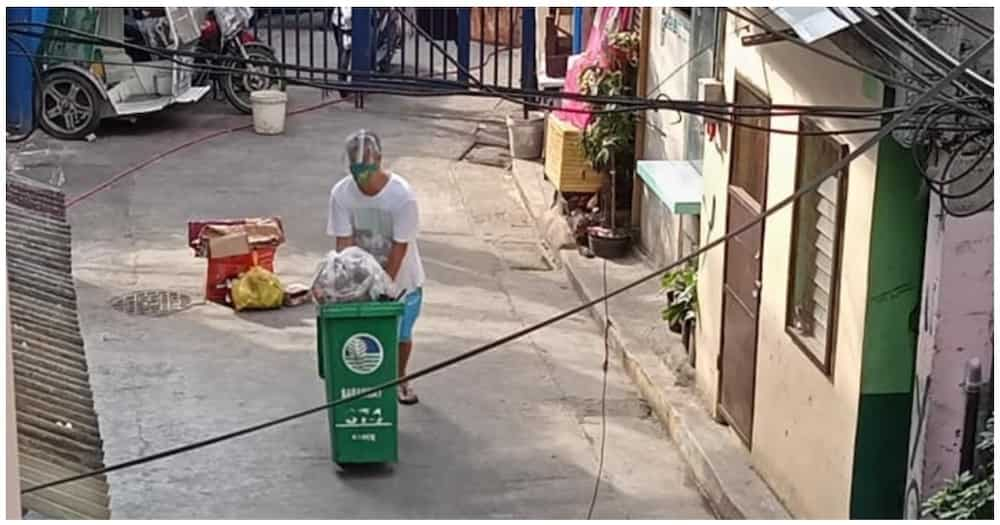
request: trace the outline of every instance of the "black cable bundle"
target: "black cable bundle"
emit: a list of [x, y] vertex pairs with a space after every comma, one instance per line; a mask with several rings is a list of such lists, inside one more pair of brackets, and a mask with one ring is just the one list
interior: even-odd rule
[[[666, 110], [679, 111], [712, 119], [720, 123], [787, 135], [830, 135], [872, 133], [880, 129], [880, 125], [813, 132], [754, 126], [741, 121], [739, 117], [768, 116], [805, 116], [835, 118], [877, 122], [881, 118], [901, 112], [906, 108], [877, 108], [791, 105], [743, 106], [732, 103], [716, 103], [695, 101], [652, 99], [633, 97], [604, 97], [565, 93], [555, 93], [485, 85], [450, 56], [445, 55], [465, 72], [474, 85], [453, 80], [433, 79], [374, 72], [357, 73], [349, 70], [280, 64], [281, 75], [257, 72], [252, 75], [285, 80], [289, 84], [329, 90], [345, 89], [353, 92], [422, 97], [434, 97], [459, 95], [499, 98], [528, 107], [549, 109], [537, 101], [542, 98], [553, 98], [583, 100], [591, 104], [592, 109], [574, 111], [598, 115], [609, 113]], [[46, 38], [137, 50], [166, 59], [197, 71], [246, 74], [245, 65], [274, 65], [257, 60], [226, 57], [238, 67], [207, 64], [194, 65], [181, 61], [178, 57], [217, 59], [217, 54], [156, 48], [88, 34], [78, 30], [54, 24], [24, 22], [8, 24], [8, 39], [13, 40], [11, 35], [39, 37], [41, 33], [36, 31], [46, 29], [55, 33]], [[315, 74], [348, 75], [355, 73], [357, 77], [347, 81], [333, 80], [319, 81], [294, 78], [285, 73], [296, 71]], [[102, 61], [106, 64], [162, 69], [173, 67], [154, 64]], [[959, 131], [951, 128], [938, 126], [934, 129], [941, 131]], [[41, 82], [41, 72], [36, 66], [36, 84]], [[991, 124], [978, 130], [993, 129]], [[69, 57], [45, 57], [58, 60]], [[904, 123], [902, 130], [910, 127]]]

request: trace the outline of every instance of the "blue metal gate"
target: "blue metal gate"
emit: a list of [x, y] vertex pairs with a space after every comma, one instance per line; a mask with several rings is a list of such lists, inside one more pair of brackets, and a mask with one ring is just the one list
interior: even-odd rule
[[[537, 84], [535, 74], [535, 8], [506, 7], [490, 8], [354, 8], [346, 11], [340, 8], [257, 8], [254, 27], [257, 37], [272, 46], [278, 59], [289, 66], [300, 66], [304, 69], [288, 69], [288, 76], [299, 81], [341, 81], [369, 88], [380, 86], [388, 90], [403, 84], [421, 89], [457, 89], [480, 88], [509, 90], [518, 88], [533, 89]], [[387, 35], [383, 23], [388, 16], [399, 35]], [[393, 49], [392, 56], [385, 60], [387, 39]], [[340, 91], [351, 91], [349, 85]]]

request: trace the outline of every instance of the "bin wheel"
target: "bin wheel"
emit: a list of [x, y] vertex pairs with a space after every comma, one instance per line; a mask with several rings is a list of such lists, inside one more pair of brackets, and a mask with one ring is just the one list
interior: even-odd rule
[[43, 78], [40, 101], [40, 125], [44, 131], [57, 138], [65, 140], [78, 140], [83, 139], [95, 131], [99, 127], [102, 99], [97, 90], [88, 79], [76, 72], [59, 70], [47, 75]]

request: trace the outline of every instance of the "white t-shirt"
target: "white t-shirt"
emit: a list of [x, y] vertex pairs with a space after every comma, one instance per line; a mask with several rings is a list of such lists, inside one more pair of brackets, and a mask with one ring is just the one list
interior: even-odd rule
[[408, 247], [395, 282], [398, 291], [412, 292], [423, 285], [425, 277], [417, 243], [419, 216], [416, 196], [404, 178], [392, 173], [385, 187], [376, 195], [370, 196], [363, 194], [351, 177], [345, 177], [331, 189], [327, 233], [334, 237], [346, 237], [353, 236], [357, 245], [374, 256], [382, 266], [386, 267], [393, 242], [408, 243]]

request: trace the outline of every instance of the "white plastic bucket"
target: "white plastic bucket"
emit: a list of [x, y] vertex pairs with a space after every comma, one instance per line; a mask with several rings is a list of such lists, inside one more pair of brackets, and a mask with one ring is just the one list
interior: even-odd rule
[[287, 93], [273, 90], [264, 90], [251, 93], [251, 100], [254, 129], [256, 133], [264, 135], [276, 135], [284, 132], [286, 115], [287, 99]]
[[544, 144], [544, 131], [545, 115], [536, 113], [531, 115], [526, 119], [518, 115], [508, 115], [506, 121], [508, 129], [508, 135], [511, 157], [528, 160], [541, 158]]

